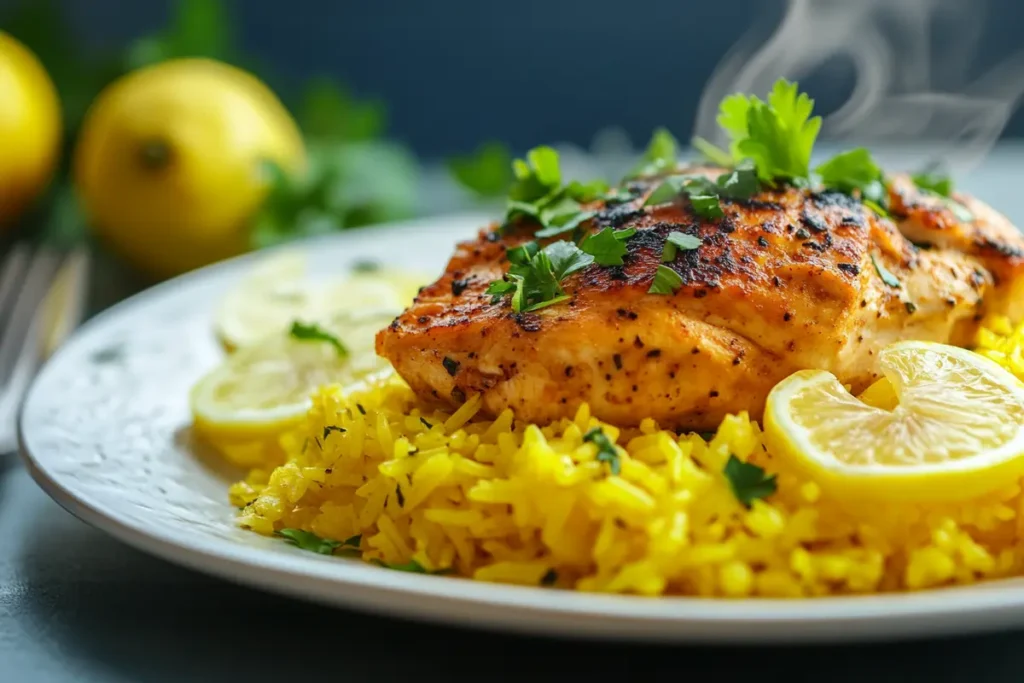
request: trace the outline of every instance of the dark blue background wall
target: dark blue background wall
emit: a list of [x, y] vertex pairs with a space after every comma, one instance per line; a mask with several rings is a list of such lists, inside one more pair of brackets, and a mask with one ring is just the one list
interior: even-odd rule
[[[780, 16], [783, 0], [361, 0], [235, 0], [231, 5], [242, 47], [274, 68], [283, 87], [315, 74], [328, 74], [348, 82], [357, 93], [380, 96], [391, 105], [391, 131], [427, 157], [466, 150], [489, 138], [503, 139], [519, 150], [542, 141], [562, 140], [588, 144], [596, 131], [610, 125], [622, 125], [637, 144], [643, 142], [655, 125], [666, 124], [683, 137], [689, 136], [701, 87], [725, 52], [750, 26], [759, 25], [767, 30]], [[117, 46], [160, 25], [168, 13], [169, 0], [64, 0], [60, 3], [79, 35], [96, 46]], [[992, 0], [977, 61], [983, 66], [998, 61], [1024, 45], [1024, 4], [1017, 0]], [[837, 101], [849, 84], [849, 74], [840, 66], [813, 82], [813, 93], [821, 102]], [[1014, 116], [1006, 134], [1024, 137], [1024, 117]], [[0, 0], [0, 12], [11, 5], [16, 0]], [[979, 7], [984, 3], [962, 0]]]

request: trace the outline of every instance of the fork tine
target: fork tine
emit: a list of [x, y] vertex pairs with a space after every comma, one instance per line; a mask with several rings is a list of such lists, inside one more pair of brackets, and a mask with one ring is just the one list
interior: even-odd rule
[[35, 253], [24, 275], [21, 288], [11, 287], [16, 290], [13, 295], [13, 307], [7, 320], [0, 332], [0, 401], [7, 390], [6, 385], [12, 376], [16, 361], [24, 345], [31, 344], [35, 341], [29, 338], [33, 320], [53, 277], [60, 260], [60, 255], [50, 250], [42, 249]]
[[7, 255], [0, 267], [0, 320], [2, 320], [4, 312], [8, 312], [12, 304], [17, 282], [22, 279], [24, 271], [28, 264], [30, 254], [28, 245], [21, 243], [15, 246]]

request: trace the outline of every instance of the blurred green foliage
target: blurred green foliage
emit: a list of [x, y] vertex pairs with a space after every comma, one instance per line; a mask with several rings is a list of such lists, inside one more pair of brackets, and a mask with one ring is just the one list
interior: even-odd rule
[[492, 141], [484, 144], [471, 155], [455, 157], [447, 161], [448, 167], [452, 175], [459, 183], [479, 196], [485, 198], [506, 197], [513, 181], [511, 153], [505, 145], [499, 142]]
[[[271, 187], [264, 206], [252, 221], [252, 246], [261, 247], [305, 236], [409, 217], [416, 211], [420, 169], [416, 156], [402, 144], [386, 138], [387, 110], [383, 101], [359, 98], [331, 79], [317, 77], [296, 92], [279, 93], [295, 115], [305, 138], [310, 162], [304, 174], [289, 176], [276, 167], [267, 167]], [[180, 0], [174, 4], [166, 26], [152, 34], [133, 41], [121, 53], [94, 53], [77, 41], [53, 0], [24, 0], [1, 25], [38, 55], [58, 87], [64, 112], [66, 149], [61, 169], [33, 224], [44, 239], [68, 244], [85, 238], [84, 220], [78, 211], [68, 167], [75, 137], [92, 101], [106, 85], [129, 71], [175, 58], [200, 57], [215, 59], [243, 68], [274, 84], [273, 73], [237, 48], [230, 13], [224, 0]], [[501, 143], [490, 142], [471, 155], [450, 159], [447, 165], [454, 180], [481, 198], [504, 197], [511, 183], [511, 154]]]

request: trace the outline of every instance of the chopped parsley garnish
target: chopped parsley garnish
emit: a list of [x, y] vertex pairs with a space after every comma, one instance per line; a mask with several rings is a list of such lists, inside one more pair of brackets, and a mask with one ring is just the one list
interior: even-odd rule
[[873, 253], [871, 256], [872, 263], [877, 273], [885, 284], [891, 287], [897, 288], [901, 287], [900, 281], [882, 264], [881, 264]]
[[[340, 542], [330, 539], [322, 538], [313, 533], [299, 529], [290, 528], [286, 528], [274, 532], [279, 536], [283, 537], [287, 542], [300, 548], [300, 549], [320, 554], [329, 555], [333, 554], [336, 549], [348, 544], [348, 540], [344, 542]], [[358, 547], [358, 541], [354, 544]]]
[[648, 292], [654, 294], [660, 294], [669, 295], [673, 294], [680, 289], [683, 283], [682, 278], [676, 271], [665, 265], [658, 265], [653, 282]]
[[619, 266], [624, 264], [623, 256], [628, 252], [624, 241], [636, 233], [636, 229], [615, 230], [607, 228], [600, 232], [587, 236], [580, 245], [580, 250], [594, 257], [594, 261], [601, 266]]
[[730, 149], [735, 160], [751, 159], [759, 177], [764, 182], [807, 180], [809, 176], [809, 165], [813, 146], [821, 126], [821, 117], [811, 117], [814, 102], [805, 94], [799, 92], [796, 84], [780, 79], [775, 84], [765, 102], [752, 95], [735, 94], [727, 97], [721, 102], [718, 122], [731, 139]]
[[690, 200], [695, 212], [702, 217], [710, 219], [714, 219], [723, 217], [724, 213], [721, 208], [718, 195], [690, 195]]
[[451, 569], [443, 569], [432, 571], [427, 569], [415, 559], [410, 559], [408, 562], [402, 563], [389, 564], [379, 560], [372, 560], [373, 563], [389, 569], [411, 573], [439, 575], [449, 573]]
[[664, 179], [647, 198], [644, 203], [644, 207], [668, 203], [679, 197], [682, 192], [685, 181], [685, 177], [681, 176], [671, 176]]
[[560, 284], [567, 276], [593, 263], [594, 257], [584, 252], [571, 242], [557, 241], [540, 250], [536, 242], [532, 241], [507, 251], [507, 256], [511, 264], [505, 279], [492, 282], [485, 292], [492, 295], [492, 303], [496, 303], [506, 295], [511, 295], [511, 306], [516, 313], [534, 311], [569, 299]]
[[865, 206], [870, 209], [877, 215], [882, 218], [889, 219], [891, 216], [886, 208], [885, 208], [877, 202], [873, 200], [865, 198], [860, 199]]
[[952, 181], [949, 177], [933, 172], [926, 172], [913, 175], [912, 179], [916, 186], [923, 192], [937, 196], [942, 198], [946, 206], [953, 212], [957, 219], [966, 222], [971, 222], [975, 220], [973, 213], [965, 206], [952, 197], [953, 186]]
[[867, 200], [884, 207], [887, 201], [883, 170], [876, 163], [867, 149], [857, 148], [839, 154], [815, 169], [824, 187], [848, 194], [858, 193], [862, 200]]
[[654, 133], [643, 156], [640, 161], [627, 177], [632, 178], [654, 175], [675, 169], [678, 155], [678, 142], [666, 128], [657, 128]]
[[730, 199], [743, 200], [748, 199], [760, 190], [760, 183], [755, 169], [748, 165], [740, 165], [729, 172], [719, 176], [715, 182], [716, 194]]
[[509, 151], [503, 143], [493, 141], [484, 144], [470, 155], [449, 159], [447, 163], [450, 173], [462, 186], [482, 197], [501, 197], [506, 195], [513, 179], [510, 169], [511, 157]]
[[299, 321], [294, 321], [289, 332], [290, 336], [296, 339], [304, 341], [317, 341], [329, 343], [335, 348], [339, 355], [344, 357], [348, 355], [348, 350], [336, 336], [314, 323], [303, 323]]
[[514, 181], [509, 191], [506, 220], [511, 221], [524, 215], [541, 224], [535, 236], [543, 238], [573, 232], [583, 223], [592, 218], [596, 212], [583, 210], [582, 203], [610, 197], [608, 184], [598, 179], [586, 183], [573, 181], [563, 186], [558, 153], [550, 147], [542, 146], [529, 150], [526, 160], [518, 159], [513, 162]]
[[615, 445], [604, 433], [600, 427], [593, 427], [584, 434], [583, 441], [593, 443], [598, 447], [597, 461], [609, 464], [609, 470], [612, 475], [619, 475], [621, 471], [621, 462], [620, 457]]
[[742, 461], [731, 454], [723, 471], [737, 500], [745, 506], [750, 507], [753, 501], [764, 498], [774, 493], [777, 488], [776, 475], [767, 475], [764, 469], [756, 465]]
[[953, 189], [952, 181], [950, 177], [933, 172], [925, 172], [912, 175], [912, 180], [919, 189], [933, 193], [943, 197], [950, 197]]
[[714, 164], [727, 167], [733, 165], [734, 161], [730, 153], [718, 147], [709, 141], [696, 135], [691, 142], [692, 146], [709, 161]]
[[449, 357], [445, 356], [442, 361], [442, 365], [449, 375], [453, 377], [457, 374], [460, 366], [459, 362], [454, 360]]
[[664, 179], [645, 201], [644, 207], [672, 201], [681, 194], [688, 196], [696, 214], [704, 218], [711, 219], [721, 218], [724, 214], [719, 201], [720, 197], [743, 200], [748, 199], [761, 188], [755, 171], [749, 167], [739, 167], [720, 175], [714, 182], [705, 176], [695, 175], [670, 176]]
[[672, 262], [676, 257], [678, 250], [688, 251], [698, 249], [702, 244], [702, 240], [696, 236], [690, 235], [677, 231], [672, 231], [667, 237], [660, 260], [664, 263]]

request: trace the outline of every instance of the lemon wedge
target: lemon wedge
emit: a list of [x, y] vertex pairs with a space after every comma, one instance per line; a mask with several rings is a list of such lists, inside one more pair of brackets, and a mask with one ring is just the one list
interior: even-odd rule
[[[779, 383], [768, 396], [765, 415], [765, 435], [769, 448], [838, 496], [910, 501], [950, 502], [979, 496], [1015, 482], [1024, 474], [1024, 384], [995, 363], [971, 351], [941, 344], [909, 341], [890, 345], [878, 355], [885, 378], [862, 395], [867, 402], [851, 395], [830, 372], [802, 370]], [[895, 404], [885, 395], [890, 391], [896, 396]]]
[[329, 326], [344, 325], [353, 313], [363, 313], [395, 316], [411, 303], [421, 285], [430, 279], [423, 273], [411, 273], [384, 267], [356, 271], [349, 275], [327, 282], [312, 282], [307, 279], [306, 260], [300, 252], [285, 251], [261, 261], [222, 301], [214, 319], [216, 332], [224, 347], [231, 351], [257, 343], [269, 337], [286, 332], [295, 320], [324, 324]]
[[266, 456], [265, 450], [280, 434], [301, 421], [311, 405], [310, 396], [318, 387], [328, 384], [347, 385], [388, 370], [388, 363], [374, 353], [374, 335], [391, 321], [390, 316], [354, 313], [343, 320], [339, 318], [329, 331], [341, 341], [347, 353], [342, 353], [328, 341], [299, 339], [286, 334], [275, 335], [232, 354], [194, 386], [189, 396], [196, 433], [238, 464], [253, 466]]

